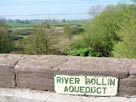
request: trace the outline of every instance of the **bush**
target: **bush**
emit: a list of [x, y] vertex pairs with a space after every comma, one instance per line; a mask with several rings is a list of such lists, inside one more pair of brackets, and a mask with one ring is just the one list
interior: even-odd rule
[[4, 21], [2, 20], [0, 20], [0, 53], [8, 53], [12, 51], [14, 49], [13, 42], [12, 42], [10, 37], [7, 33], [8, 31], [7, 30], [7, 26], [6, 26]]
[[[115, 6], [110, 6], [108, 7], [102, 12], [93, 19], [93, 20], [86, 24], [86, 34], [84, 35], [82, 40], [76, 42], [80, 42], [80, 46], [77, 47], [76, 43], [74, 43], [71, 45], [75, 47], [73, 48], [72, 49], [72, 55], [84, 55], [89, 52], [88, 56], [91, 55], [91, 56], [112, 57], [112, 56], [119, 57], [131, 57], [131, 58], [136, 56], [136, 42], [135, 44], [136, 38], [136, 15], [135, 17], [136, 12], [135, 10], [136, 6], [132, 5], [124, 4], [120, 4]], [[83, 53], [85, 54], [82, 54]]]
[[119, 29], [118, 34], [121, 40], [114, 45], [113, 50], [113, 52], [112, 50], [114, 56], [117, 57], [132, 58], [136, 58], [136, 18], [135, 16], [136, 12], [135, 10], [136, 6], [132, 5], [123, 5], [122, 10], [123, 10], [122, 15], [122, 21], [119, 26], [120, 27], [120, 31]]
[[78, 41], [74, 41], [71, 45], [71, 49], [69, 53], [69, 55], [76, 56], [92, 56], [99, 57], [102, 55], [98, 52], [95, 52], [93, 49], [88, 47], [86, 43], [86, 41], [82, 40], [76, 40]]

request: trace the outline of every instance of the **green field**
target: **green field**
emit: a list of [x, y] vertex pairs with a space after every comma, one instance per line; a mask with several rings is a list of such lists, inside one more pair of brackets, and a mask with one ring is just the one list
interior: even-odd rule
[[6, 24], [4, 21], [0, 20], [0, 53], [9, 53], [34, 54], [47, 54], [62, 55], [83, 56], [106, 57], [117, 57], [132, 58], [136, 58], [136, 16], [135, 18], [136, 10], [136, 6], [134, 2], [134, 4], [120, 3], [122, 4], [114, 5], [110, 5], [107, 7], [101, 12], [94, 16], [94, 18], [89, 20], [6, 20]]

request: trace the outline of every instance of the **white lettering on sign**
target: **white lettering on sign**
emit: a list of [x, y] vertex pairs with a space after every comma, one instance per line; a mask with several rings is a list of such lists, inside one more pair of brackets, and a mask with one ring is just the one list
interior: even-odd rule
[[118, 79], [115, 77], [108, 77], [92, 76], [77, 76], [61, 75], [57, 75], [55, 76], [54, 77], [54, 86], [56, 93], [66, 94], [85, 95], [102, 96], [116, 96], [118, 91]]

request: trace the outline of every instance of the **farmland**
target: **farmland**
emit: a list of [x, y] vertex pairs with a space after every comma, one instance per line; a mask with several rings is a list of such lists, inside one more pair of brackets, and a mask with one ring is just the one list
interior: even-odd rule
[[66, 19], [60, 20], [7, 20], [1, 19], [0, 22], [0, 53], [15, 53], [20, 54], [43, 55], [62, 55], [83, 56], [106, 57], [136, 58], [136, 20], [135, 16], [136, 12], [136, 8], [135, 1], [133, 4], [121, 3], [123, 4], [113, 5], [107, 6], [103, 11], [94, 15], [93, 19], [83, 20], [64, 20]]
[[[73, 28], [75, 29], [74, 33], [79, 33], [73, 35], [72, 40], [77, 39], [80, 35], [81, 31], [83, 34], [84, 29], [83, 27], [85, 23], [87, 20], [55, 20], [8, 20], [7, 19], [6, 24], [8, 27], [8, 33], [13, 41], [15, 45], [15, 50], [10, 53], [28, 53], [23, 50], [25, 50], [25, 46], [26, 45], [22, 46], [22, 43], [25, 43], [26, 39], [33, 35], [33, 34], [36, 29], [40, 29], [41, 26], [44, 26], [44, 30], [45, 28], [48, 32], [48, 36], [50, 37], [50, 43], [51, 50], [55, 50], [54, 52], [52, 51], [47, 52], [50, 54], [66, 54], [69, 52], [65, 52], [63, 48], [65, 45], [65, 47], [70, 45], [69, 44], [73, 41], [69, 41], [67, 38], [66, 34], [64, 34], [64, 29], [65, 25], [69, 25]], [[34, 53], [29, 53], [32, 54]]]

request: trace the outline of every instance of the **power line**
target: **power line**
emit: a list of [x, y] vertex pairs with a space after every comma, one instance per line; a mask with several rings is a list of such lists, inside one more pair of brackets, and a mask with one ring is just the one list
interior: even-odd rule
[[112, 3], [111, 1], [107, 0], [100, 0], [99, 2], [95, 0], [94, 1], [92, 0], [86, 0], [80, 1], [82, 0], [75, 1], [71, 0], [73, 1], [39, 1], [25, 2], [20, 1], [14, 2], [15, 1], [9, 2], [1, 2], [0, 4], [4, 4], [17, 3], [74, 3], [72, 2], [79, 3], [89, 3], [87, 2], [94, 3], [101, 3], [105, 2]]
[[44, 16], [44, 15], [48, 16], [51, 15], [49, 16], [60, 15], [88, 15], [88, 13], [49, 13], [47, 14], [27, 14], [29, 15], [24, 14], [14, 15], [0, 15], [1, 16], [7, 17], [8, 16]]
[[85, 19], [92, 18], [92, 16], [87, 13], [60, 13], [56, 14], [31, 14], [25, 15], [27, 14], [13, 15], [0, 15], [0, 18], [11, 19], [40, 19], [38, 18], [43, 19], [49, 19], [47, 20], [56, 19]]
[[11, 4], [12, 7], [12, 4], [17, 6], [21, 5], [22, 6], [31, 5], [35, 5], [42, 4], [40, 5], [49, 4], [71, 4], [75, 3], [76, 4], [81, 4], [79, 5], [88, 3], [92, 4], [96, 3], [95, 4], [107, 3], [111, 4], [110, 3], [112, 4], [112, 2], [108, 0], [100, 0], [99, 2], [95, 0], [86, 0], [82, 1], [84, 0], [75, 1], [71, 0], [73, 1], [41, 1], [27, 2], [19, 2], [21, 1], [15, 2], [9, 2], [11, 3], [7, 2], [1, 2], [0, 5], [2, 6], [6, 6], [6, 5], [10, 6], [7, 4]]

